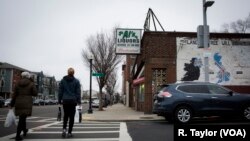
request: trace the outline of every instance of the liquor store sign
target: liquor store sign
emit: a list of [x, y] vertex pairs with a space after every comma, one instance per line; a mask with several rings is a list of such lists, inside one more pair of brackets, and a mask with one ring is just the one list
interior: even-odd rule
[[116, 53], [119, 54], [140, 54], [141, 35], [141, 29], [124, 29], [118, 28], [120, 29], [116, 29]]

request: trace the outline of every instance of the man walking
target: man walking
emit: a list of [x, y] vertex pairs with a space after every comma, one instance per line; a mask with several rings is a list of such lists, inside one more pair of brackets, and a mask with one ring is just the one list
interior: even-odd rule
[[79, 105], [81, 104], [80, 93], [80, 84], [79, 80], [74, 77], [74, 70], [73, 68], [69, 68], [68, 71], [68, 75], [63, 77], [63, 78], [60, 83], [59, 88], [59, 95], [58, 93], [59, 100], [59, 104], [63, 104], [64, 115], [63, 120], [63, 128], [62, 137], [64, 138], [66, 137], [67, 125], [69, 119], [69, 124], [67, 137], [69, 138], [73, 136], [72, 134], [72, 130], [74, 125], [74, 118], [76, 110], [75, 111], [77, 103]]

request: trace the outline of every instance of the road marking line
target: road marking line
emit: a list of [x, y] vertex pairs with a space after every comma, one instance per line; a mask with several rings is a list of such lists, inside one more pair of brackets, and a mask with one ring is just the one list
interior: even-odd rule
[[[33, 131], [33, 130], [37, 130], [51, 126], [55, 124], [58, 124], [60, 122], [55, 122], [53, 123], [47, 124], [40, 126], [32, 128], [29, 130], [29, 134], [34, 132]], [[12, 137], [13, 139], [16, 135], [16, 133], [14, 133], [9, 135], [8, 135], [0, 138], [0, 141], [13, 141]], [[32, 139], [31, 139], [32, 141], [34, 140]], [[40, 141], [40, 139], [38, 140]]]
[[[56, 118], [49, 118], [38, 120], [35, 119], [42, 118], [44, 117], [28, 117], [26, 122], [52, 122], [56, 121]], [[6, 120], [6, 116], [4, 117], [0, 117], [0, 121], [5, 121]], [[19, 120], [17, 116], [16, 120], [18, 121]]]
[[[76, 125], [80, 125], [84, 126], [89, 125], [97, 125], [110, 126], [115, 126], [113, 125], [117, 126], [120, 126], [120, 123], [112, 124], [105, 124], [107, 123], [103, 124], [93, 124], [85, 123], [87, 124], [83, 123], [81, 124], [73, 124]], [[59, 125], [64, 125], [62, 124], [56, 124]]]
[[[73, 134], [75, 134], [79, 133], [84, 134], [88, 133], [88, 134], [103, 133], [119, 133], [119, 131], [74, 131]], [[54, 131], [56, 132], [48, 131], [36, 131], [34, 130], [30, 133], [28, 134], [60, 134], [63, 132], [59, 131]]]
[[[54, 122], [52, 123], [43, 125], [30, 129], [33, 130], [38, 130], [49, 127], [50, 126], [52, 126], [58, 124], [60, 122]], [[31, 131], [30, 133], [32, 133]]]
[[[120, 122], [120, 130], [116, 131], [75, 131], [74, 133], [90, 134], [101, 133], [119, 133], [119, 138], [89, 138], [73, 139], [72, 137], [71, 141], [132, 141], [132, 139], [128, 132], [126, 123], [124, 122]], [[56, 121], [58, 122], [52, 122], [54, 123], [47, 124], [30, 129], [29, 135], [30, 134], [60, 134], [61, 132], [51, 132], [36, 131], [46, 128], [62, 128], [60, 127], [52, 127], [50, 126], [59, 125], [61, 122]], [[1, 138], [0, 139], [1, 140], [7, 141], [11, 141], [14, 140], [10, 138], [16, 137], [15, 136], [15, 132], [14, 134], [8, 135]], [[31, 141], [46, 141], [49, 139], [26, 139], [24, 140]], [[64, 139], [50, 139], [53, 141], [64, 141]], [[73, 127], [76, 128], [91, 128], [89, 127]], [[100, 127], [103, 128], [116, 128], [114, 127]], [[111, 125], [109, 124], [101, 124], [100, 122], [100, 125]], [[101, 128], [99, 127], [90, 127], [93, 128]], [[91, 124], [87, 123], [90, 125], [97, 125], [95, 124]], [[84, 126], [84, 123], [83, 124]]]
[[[72, 128], [77, 129], [90, 129], [94, 128], [92, 129], [98, 128], [105, 129], [114, 128], [118, 129], [121, 127], [75, 127], [75, 126]], [[61, 129], [63, 127], [46, 127], [48, 128], [52, 128], [57, 129], [57, 128]]]
[[125, 122], [121, 122], [120, 125], [120, 135], [119, 133], [120, 136], [119, 141], [132, 141], [132, 139], [128, 132], [126, 123]]
[[44, 119], [36, 121], [37, 122], [46, 122], [50, 120], [56, 120], [58, 118], [46, 118], [48, 119]]
[[29, 119], [35, 119], [40, 117], [36, 117], [30, 116], [32, 117], [27, 117], [27, 121]]
[[[119, 138], [86, 138], [82, 139], [84, 138], [78, 139], [70, 138], [70, 141], [119, 141]], [[49, 141], [47, 140], [56, 141], [65, 141], [65, 139], [25, 139], [25, 141]], [[9, 140], [3, 140], [6, 141], [13, 141], [13, 139]]]

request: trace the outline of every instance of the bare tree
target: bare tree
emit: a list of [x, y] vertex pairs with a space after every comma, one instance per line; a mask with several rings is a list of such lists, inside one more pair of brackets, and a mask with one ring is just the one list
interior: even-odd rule
[[231, 28], [232, 32], [237, 33], [245, 33], [250, 32], [250, 12], [248, 16], [249, 17], [247, 17], [244, 19], [240, 19], [236, 21], [231, 23], [230, 25], [228, 24], [224, 24], [222, 25], [223, 31], [221, 32], [225, 32], [228, 33], [230, 30]]
[[115, 91], [117, 80], [117, 75], [116, 77], [117, 73], [115, 70], [110, 74], [110, 76], [107, 81], [106, 87], [106, 91], [110, 96], [111, 105], [113, 102], [113, 96]]
[[222, 32], [225, 33], [229, 33], [229, 28], [230, 28], [229, 24], [226, 24], [226, 23], [222, 25]]
[[103, 32], [98, 33], [94, 36], [90, 36], [87, 40], [87, 48], [82, 50], [82, 56], [83, 60], [88, 66], [89, 68], [89, 58], [90, 54], [93, 55], [93, 72], [102, 73], [105, 75], [102, 77], [96, 77], [99, 86], [99, 90], [100, 96], [99, 95], [100, 103], [99, 110], [103, 110], [103, 103], [102, 99], [103, 91], [102, 93], [103, 88], [106, 84], [108, 79], [109, 78], [111, 73], [116, 69], [117, 65], [121, 62], [122, 58], [121, 56], [115, 54], [115, 29], [113, 29], [112, 34], [103, 33]]

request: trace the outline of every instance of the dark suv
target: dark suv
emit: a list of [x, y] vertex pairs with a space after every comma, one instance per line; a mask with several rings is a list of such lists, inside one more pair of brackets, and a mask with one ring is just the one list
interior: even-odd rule
[[224, 116], [229, 117], [234, 116], [238, 116], [242, 117], [247, 120], [250, 120], [250, 94], [242, 94], [234, 92], [220, 85], [206, 82], [180, 82], [182, 83], [177, 83], [166, 85], [164, 85], [157, 95], [154, 102], [153, 113], [157, 114], [160, 116], [165, 116], [166, 120], [179, 122], [182, 123], [188, 123], [193, 117]]

